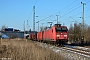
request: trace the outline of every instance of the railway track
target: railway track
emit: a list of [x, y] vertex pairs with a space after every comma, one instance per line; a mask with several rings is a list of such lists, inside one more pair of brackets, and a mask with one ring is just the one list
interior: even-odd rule
[[59, 45], [49, 44], [55, 46], [67, 51], [77, 54], [87, 57], [89, 57], [90, 59], [90, 48], [83, 47], [77, 46], [64, 45], [64, 47], [58, 46]]
[[[70, 59], [78, 60], [77, 59], [83, 60], [82, 58], [82, 57], [85, 58], [84, 60], [89, 60], [90, 58], [90, 48], [83, 47], [77, 46], [64, 45], [64, 47], [58, 46], [52, 44], [42, 43], [38, 43], [39, 45], [45, 48], [48, 48], [52, 50], [57, 53], [60, 53], [60, 55], [64, 53], [66, 54], [64, 56], [66, 55], [68, 59], [70, 57]], [[72, 55], [74, 57], [72, 57], [69, 56]], [[77, 56], [75, 59], [74, 56]], [[66, 52], [67, 53], [65, 53], [65, 52]]]
[[64, 49], [70, 52], [84, 56], [90, 58], [90, 48], [88, 48], [77, 46], [72, 46], [71, 48], [66, 46], [67, 47], [63, 47], [63, 51]]
[[[69, 58], [70, 57], [70, 58], [72, 60], [73, 58], [74, 60], [80, 59], [80, 60], [83, 60], [83, 59], [81, 59], [83, 57], [83, 58], [86, 58], [84, 60], [90, 60], [90, 48], [87, 48], [87, 47], [81, 47], [81, 46], [70, 46], [70, 45], [64, 45], [64, 47], [58, 46], [59, 45], [49, 44], [49, 43], [41, 43], [41, 42], [37, 42], [36, 44], [37, 44], [45, 48], [48, 48], [54, 51], [54, 52], [56, 52], [56, 53], [60, 53], [60, 56], [62, 54], [65, 53], [65, 55]], [[74, 57], [70, 57], [70, 55], [75, 56], [75, 55], [77, 56], [76, 59], [74, 59]], [[65, 52], [66, 52], [66, 53]], [[87, 59], [86, 59], [87, 58]]]

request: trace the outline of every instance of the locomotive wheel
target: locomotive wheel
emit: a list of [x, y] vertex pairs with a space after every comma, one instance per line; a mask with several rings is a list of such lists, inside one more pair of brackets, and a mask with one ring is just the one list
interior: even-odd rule
[[59, 40], [56, 40], [56, 44], [59, 46], [64, 46], [64, 42]]

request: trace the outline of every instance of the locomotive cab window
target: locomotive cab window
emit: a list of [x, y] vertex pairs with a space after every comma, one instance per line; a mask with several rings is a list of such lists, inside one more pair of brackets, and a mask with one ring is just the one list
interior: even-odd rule
[[56, 28], [56, 32], [61, 32], [62, 31], [61, 28]]
[[63, 33], [64, 32], [67, 32], [67, 29], [66, 28], [62, 28]]
[[65, 28], [56, 28], [56, 32], [67, 32], [67, 29]]

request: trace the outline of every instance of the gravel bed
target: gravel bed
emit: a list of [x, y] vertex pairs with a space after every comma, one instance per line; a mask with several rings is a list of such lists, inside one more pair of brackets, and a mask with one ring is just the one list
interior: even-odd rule
[[[48, 48], [53, 51], [57, 53], [58, 54], [62, 55], [64, 58], [64, 59], [71, 60], [90, 60], [90, 56], [86, 56], [83, 54], [82, 54], [68, 50], [62, 48], [64, 47], [60, 47], [52, 46], [48, 44], [41, 43], [37, 42], [39, 43], [35, 43], [38, 44], [44, 48], [47, 48], [48, 50]], [[87, 49], [86, 47], [85, 49]], [[80, 48], [81, 48], [81, 47], [80, 46]]]

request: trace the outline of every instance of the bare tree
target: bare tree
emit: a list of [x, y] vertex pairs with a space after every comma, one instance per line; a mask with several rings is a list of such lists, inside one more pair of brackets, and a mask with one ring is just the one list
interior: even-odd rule
[[81, 43], [82, 39], [82, 36], [84, 38], [84, 42], [90, 42], [90, 25], [89, 27], [86, 23], [84, 26], [84, 30], [82, 27], [82, 24], [81, 23], [77, 24], [79, 23], [74, 23], [74, 26], [71, 25], [73, 24], [70, 25], [69, 32], [69, 40], [70, 42]]
[[90, 41], [90, 26], [88, 26], [87, 29], [86, 28], [84, 33], [86, 34], [84, 34], [85, 38], [85, 41]]
[[81, 29], [80, 24], [74, 23], [74, 26], [70, 25], [69, 32], [69, 40], [72, 42], [79, 43], [80, 42], [81, 34]]
[[73, 42], [74, 34], [74, 26], [73, 28], [72, 24], [70, 24], [69, 33], [69, 41], [72, 42]]

